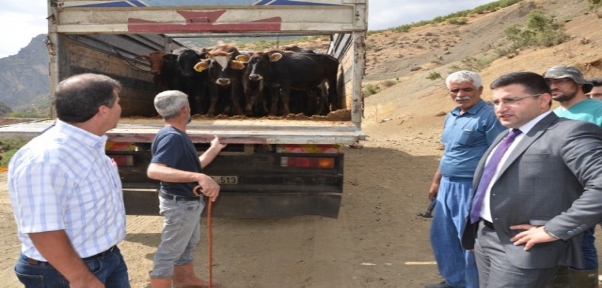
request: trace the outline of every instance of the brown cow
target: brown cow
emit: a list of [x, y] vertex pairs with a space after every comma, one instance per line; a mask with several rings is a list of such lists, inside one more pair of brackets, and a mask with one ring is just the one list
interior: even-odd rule
[[141, 55], [137, 58], [144, 60], [149, 61], [150, 65], [151, 72], [153, 75], [153, 81], [157, 89], [161, 91], [167, 90], [174, 89], [174, 79], [177, 67], [177, 55], [166, 53], [163, 51], [158, 50], [152, 52], [148, 55]]
[[234, 59], [241, 54], [236, 47], [227, 44], [218, 46], [207, 52], [208, 59], [202, 60], [195, 65], [195, 70], [200, 71], [208, 70], [209, 78], [210, 104], [207, 114], [210, 116], [216, 115], [216, 105], [219, 99], [219, 92], [228, 93], [229, 99], [225, 100], [230, 102], [224, 106], [226, 106], [225, 110], [230, 110], [230, 105], [234, 111], [233, 114], [242, 114], [242, 110], [240, 106], [240, 97], [242, 94], [240, 90], [240, 82], [242, 71], [245, 67], [244, 64], [237, 61]]

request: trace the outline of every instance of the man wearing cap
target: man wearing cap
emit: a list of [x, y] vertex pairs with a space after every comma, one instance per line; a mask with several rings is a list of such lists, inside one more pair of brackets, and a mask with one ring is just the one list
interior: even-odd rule
[[[577, 67], [562, 65], [549, 68], [544, 76], [552, 91], [552, 99], [560, 103], [560, 107], [556, 108], [554, 112], [557, 116], [570, 119], [590, 122], [602, 127], [602, 101], [591, 99], [586, 95], [592, 90], [593, 85], [583, 77], [582, 73]], [[585, 268], [580, 270], [574, 269], [564, 268], [559, 271], [554, 281], [556, 283], [566, 283], [567, 279], [571, 279], [567, 287], [577, 287], [581, 288], [592, 287], [598, 287], [598, 262], [597, 251], [594, 243], [595, 239], [594, 235], [595, 225], [583, 233], [582, 250], [585, 261]]]
[[587, 79], [591, 84], [592, 82], [593, 87], [590, 92], [586, 94], [588, 97], [593, 99], [602, 100], [602, 78], [589, 78], [591, 79]]

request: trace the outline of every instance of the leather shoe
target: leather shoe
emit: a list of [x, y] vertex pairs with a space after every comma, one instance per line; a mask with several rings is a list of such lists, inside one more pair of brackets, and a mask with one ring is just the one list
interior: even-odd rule
[[447, 284], [446, 283], [444, 280], [443, 282], [439, 283], [426, 285], [425, 288], [454, 288], [454, 287]]

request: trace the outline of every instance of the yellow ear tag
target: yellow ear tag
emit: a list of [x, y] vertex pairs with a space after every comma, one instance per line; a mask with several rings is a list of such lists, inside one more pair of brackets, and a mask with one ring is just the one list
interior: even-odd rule
[[204, 71], [206, 69], [201, 65], [200, 65], [201, 63], [200, 62], [198, 63], [193, 67], [195, 71], [200, 72]]

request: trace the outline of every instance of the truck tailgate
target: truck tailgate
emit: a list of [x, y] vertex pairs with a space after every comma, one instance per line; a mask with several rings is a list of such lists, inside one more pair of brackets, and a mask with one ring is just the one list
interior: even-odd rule
[[[343, 121], [322, 121], [300, 120], [268, 119], [195, 119], [187, 126], [187, 132], [195, 143], [209, 143], [215, 135], [222, 137], [224, 143], [243, 144], [353, 144], [360, 140], [365, 140], [366, 136], [360, 129], [351, 122]], [[120, 121], [117, 127], [107, 132], [110, 141], [117, 142], [151, 143], [156, 133], [163, 126], [161, 118], [128, 118]], [[0, 139], [27, 140], [32, 139], [54, 123], [54, 120], [40, 120], [0, 126]]]

